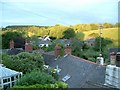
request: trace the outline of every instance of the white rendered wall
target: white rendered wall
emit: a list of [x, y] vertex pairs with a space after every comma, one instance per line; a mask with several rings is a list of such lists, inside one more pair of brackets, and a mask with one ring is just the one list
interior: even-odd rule
[[120, 67], [116, 67], [115, 65], [107, 65], [106, 70], [105, 81], [105, 85], [109, 85], [107, 86], [111, 85], [115, 87], [120, 89]]

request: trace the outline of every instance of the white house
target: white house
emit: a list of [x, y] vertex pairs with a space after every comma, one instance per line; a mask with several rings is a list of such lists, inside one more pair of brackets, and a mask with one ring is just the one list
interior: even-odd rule
[[45, 47], [43, 46], [47, 47], [52, 44], [51, 42], [51, 38], [50, 40], [49, 36], [46, 36], [42, 38], [40, 36], [38, 43], [40, 48], [41, 47]]
[[50, 41], [51, 40], [49, 36], [45, 36], [43, 37], [39, 37], [39, 40], [46, 41]]

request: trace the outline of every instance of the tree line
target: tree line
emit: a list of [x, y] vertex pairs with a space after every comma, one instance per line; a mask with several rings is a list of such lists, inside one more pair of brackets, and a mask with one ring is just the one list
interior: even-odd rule
[[[100, 29], [98, 28], [99, 24], [78, 24], [73, 26], [69, 25], [71, 26], [65, 26], [58, 24], [54, 25], [56, 26], [33, 26], [35, 25], [29, 26], [8, 26], [2, 29], [4, 32], [8, 31], [12, 31], [25, 32], [23, 33], [27, 34], [25, 35], [30, 37], [34, 35], [39, 36], [43, 36], [47, 35], [46, 36], [48, 35], [55, 38], [60, 39], [58, 38], [63, 38], [63, 32], [69, 29], [73, 29], [75, 32], [76, 33], [85, 31], [94, 30]], [[116, 23], [117, 24], [105, 23], [103, 25], [104, 28], [114, 28], [118, 27], [118, 24]]]

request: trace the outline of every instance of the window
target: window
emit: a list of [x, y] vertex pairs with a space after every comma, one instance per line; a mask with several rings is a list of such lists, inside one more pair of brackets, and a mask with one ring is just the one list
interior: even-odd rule
[[10, 78], [8, 78], [8, 82], [10, 82]]
[[14, 81], [14, 77], [15, 76], [11, 77], [11, 81]]
[[4, 84], [4, 89], [2, 90], [7, 90], [5, 89], [10, 88], [10, 84], [6, 84], [5, 86]]
[[57, 64], [56, 66], [56, 70], [58, 74], [59, 74], [61, 70], [58, 66]]
[[63, 78], [62, 79], [64, 82], [71, 78], [72, 77], [68, 74]]
[[5, 83], [9, 81], [7, 79], [3, 79], [3, 83]]
[[12, 88], [15, 84], [14, 81], [13, 83], [12, 81]]
[[21, 73], [19, 77], [21, 78], [22, 77]]

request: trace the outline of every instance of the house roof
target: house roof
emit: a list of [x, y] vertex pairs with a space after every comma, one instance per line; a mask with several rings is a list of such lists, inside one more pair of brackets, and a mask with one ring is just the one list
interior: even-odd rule
[[95, 42], [95, 40], [96, 39], [93, 38], [85, 40], [85, 42]]
[[51, 41], [47, 40], [46, 41], [40, 40], [39, 39], [38, 44], [52, 44]]
[[[85, 81], [87, 82], [81, 87], [84, 88], [104, 88], [105, 90], [109, 90], [113, 89], [113, 87], [111, 86], [107, 86], [102, 84], [89, 81]], [[113, 90], [118, 90], [116, 89], [114, 88], [115, 89]]]
[[105, 76], [105, 68], [106, 70], [105, 66], [102, 66], [90, 61], [85, 60], [72, 55], [68, 55], [67, 57], [63, 57], [55, 61], [52, 57], [51, 60], [49, 57], [49, 62], [47, 62], [50, 66], [55, 68], [58, 64], [58, 66], [61, 70], [60, 75], [61, 81], [66, 75], [70, 75], [70, 78], [65, 82], [68, 83], [69, 87], [72, 88], [81, 88], [84, 84], [85, 86], [86, 81], [90, 81], [98, 83], [104, 84]]
[[50, 52], [45, 52], [43, 55], [45, 63], [45, 64], [49, 65], [53, 63], [55, 60], [55, 58], [54, 51]]
[[6, 52], [10, 55], [15, 55], [19, 53], [23, 52], [23, 49], [19, 48], [12, 48], [14, 49], [10, 49]]
[[72, 41], [69, 39], [59, 39], [54, 42], [58, 43], [69, 44], [71, 44]]
[[5, 67], [3, 67], [0, 63], [0, 78], [10, 77], [21, 73], [22, 72], [18, 72]]

